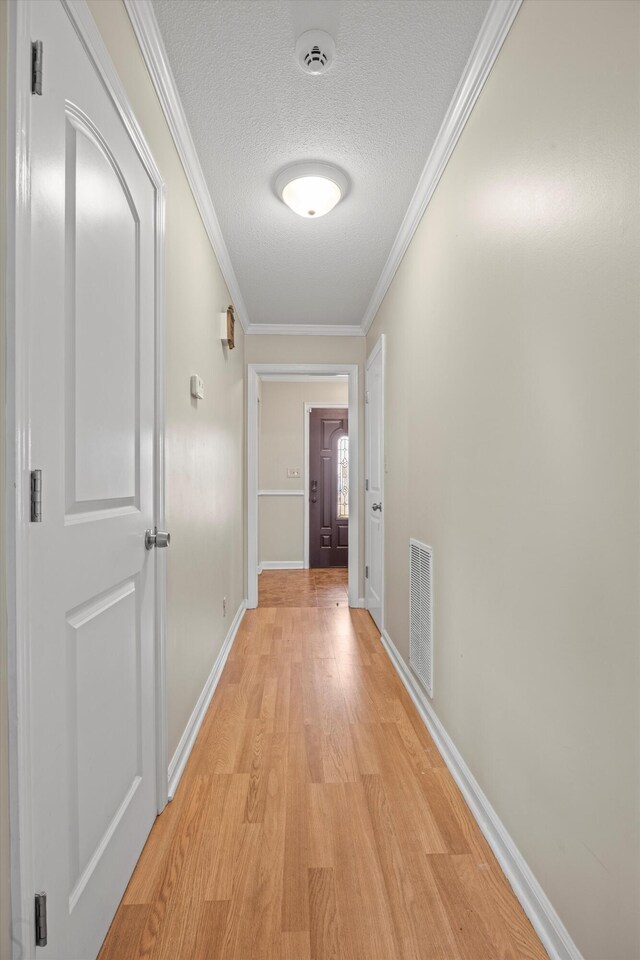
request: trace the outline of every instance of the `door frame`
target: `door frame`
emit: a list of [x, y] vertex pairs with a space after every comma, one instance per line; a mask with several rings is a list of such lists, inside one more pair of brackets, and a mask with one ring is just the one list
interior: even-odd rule
[[[258, 408], [257, 402], [259, 378], [264, 375], [270, 379], [295, 380], [315, 380], [326, 377], [346, 376], [348, 384], [348, 401], [350, 446], [359, 451], [358, 396], [358, 364], [305, 364], [249, 363], [247, 370], [247, 607], [254, 610], [258, 605]], [[362, 606], [359, 600], [359, 455], [349, 460], [349, 535], [348, 594], [350, 607]], [[315, 404], [326, 406], [331, 404]]]
[[[35, 958], [33, 864], [31, 838], [32, 809], [31, 758], [31, 695], [28, 576], [29, 473], [30, 465], [29, 354], [30, 148], [31, 93], [30, 78], [32, 0], [10, 0], [8, 21], [7, 178], [7, 249], [5, 310], [6, 380], [5, 486], [7, 631], [10, 795], [9, 799], [12, 939], [14, 956], [27, 960]], [[165, 185], [101, 35], [85, 0], [59, 0], [66, 12], [128, 132], [155, 191], [155, 359], [154, 488], [154, 521], [161, 529], [165, 523], [165, 339], [164, 288]], [[166, 676], [166, 551], [155, 551], [155, 672], [156, 792], [158, 813], [166, 806], [168, 789]], [[44, 84], [46, 96], [46, 50]]]
[[[310, 413], [312, 409], [345, 409], [345, 403], [327, 402], [314, 402], [304, 401], [304, 451], [303, 455], [304, 483], [304, 521], [303, 556], [304, 569], [310, 569], [309, 555], [310, 549], [309, 522], [309, 455]], [[349, 463], [351, 462], [351, 433], [349, 427]], [[349, 541], [349, 551], [351, 546]]]
[[[386, 456], [385, 447], [385, 374], [386, 352], [386, 335], [382, 333], [367, 357], [365, 365], [365, 423], [364, 440], [365, 444], [364, 467], [366, 472], [368, 460], [368, 415], [367, 379], [369, 369], [372, 362], [381, 352], [381, 365], [382, 369], [381, 384], [381, 443], [380, 448], [382, 460], [381, 469], [381, 493], [383, 508], [380, 518], [382, 546], [381, 554], [382, 558], [381, 583], [381, 632], [384, 632], [385, 622], [384, 614], [385, 602], [385, 528], [386, 518], [385, 485]], [[366, 513], [367, 509], [366, 491], [364, 508], [365, 512], [364, 524], [365, 542], [365, 565], [369, 558], [368, 540], [367, 533], [368, 526]], [[365, 578], [364, 595], [365, 606], [368, 610], [367, 589]]]

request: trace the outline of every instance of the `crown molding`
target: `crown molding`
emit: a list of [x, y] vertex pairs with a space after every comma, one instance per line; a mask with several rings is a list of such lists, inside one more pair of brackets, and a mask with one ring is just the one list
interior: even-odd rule
[[146, 65], [169, 127], [201, 217], [235, 308], [235, 314], [244, 330], [249, 326], [247, 311], [223, 236], [208, 187], [202, 170], [156, 19], [151, 0], [123, 0]]
[[318, 336], [331, 336], [364, 337], [364, 331], [360, 325], [335, 325], [275, 324], [250, 323], [245, 331], [248, 335], [257, 334], [265, 335]]
[[369, 330], [440, 179], [519, 10], [522, 0], [492, 0], [491, 4], [424, 168], [383, 270], [362, 320], [362, 331], [365, 335]]

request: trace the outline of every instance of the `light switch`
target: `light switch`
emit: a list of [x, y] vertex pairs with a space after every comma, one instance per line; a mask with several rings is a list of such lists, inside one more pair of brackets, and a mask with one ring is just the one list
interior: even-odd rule
[[191, 395], [196, 399], [204, 399], [204, 384], [202, 379], [197, 375], [192, 375], [190, 379], [190, 383]]
[[287, 468], [287, 479], [300, 479], [300, 470], [297, 468]]

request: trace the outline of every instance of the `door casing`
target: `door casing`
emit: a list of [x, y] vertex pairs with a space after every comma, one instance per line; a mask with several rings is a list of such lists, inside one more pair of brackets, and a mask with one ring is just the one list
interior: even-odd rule
[[[6, 334], [6, 458], [5, 483], [7, 627], [10, 786], [12, 937], [15, 958], [31, 960], [35, 957], [34, 894], [30, 826], [32, 821], [30, 701], [30, 641], [27, 616], [30, 599], [27, 589], [30, 460], [29, 427], [30, 420], [28, 371], [30, 194], [29, 190], [31, 77], [31, 0], [11, 0], [9, 7], [8, 53], [9, 57], [8, 126]], [[165, 192], [163, 179], [136, 119], [119, 76], [85, 0], [60, 0], [129, 134], [155, 190], [155, 340], [154, 519], [159, 529], [165, 526], [164, 386], [165, 374], [164, 273]], [[155, 712], [157, 775], [156, 788], [158, 813], [166, 806], [168, 787], [166, 692], [166, 552], [158, 550], [156, 560], [155, 599]], [[44, 87], [46, 96], [46, 55], [44, 51]]]
[[[258, 607], [258, 393], [258, 380], [263, 375], [284, 380], [316, 379], [327, 377], [346, 376], [348, 383], [348, 400], [350, 445], [356, 452], [359, 448], [359, 433], [358, 410], [359, 395], [358, 364], [284, 364], [254, 363], [247, 366], [247, 606], [251, 609]], [[360, 560], [359, 555], [359, 459], [357, 455], [349, 459], [349, 535], [348, 594], [350, 607], [362, 606], [363, 601], [359, 599]], [[315, 406], [328, 407], [332, 404], [323, 403]]]

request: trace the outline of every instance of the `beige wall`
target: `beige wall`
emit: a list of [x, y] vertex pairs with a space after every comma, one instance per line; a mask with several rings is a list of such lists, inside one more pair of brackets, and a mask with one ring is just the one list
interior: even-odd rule
[[[304, 461], [304, 406], [305, 402], [348, 404], [348, 387], [346, 382], [281, 382], [265, 381], [261, 388], [259, 455], [259, 475], [258, 486], [260, 490], [304, 490], [304, 481], [307, 465]], [[259, 562], [280, 561], [304, 561], [304, 498], [300, 496], [266, 496], [259, 496]], [[299, 469], [300, 479], [289, 479], [286, 472], [289, 467]]]
[[304, 497], [300, 496], [260, 496], [258, 503], [259, 543], [259, 573], [263, 564], [286, 563], [294, 562], [300, 566], [303, 562]]
[[364, 370], [365, 350], [365, 337], [317, 336], [290, 336], [251, 334], [246, 337], [245, 346], [245, 359], [247, 363], [340, 363], [359, 364]]
[[369, 349], [382, 332], [387, 333], [386, 426], [386, 628], [404, 658], [408, 658], [408, 539], [415, 537], [434, 546], [434, 708], [587, 960], [636, 960], [640, 957], [639, 662], [639, 365], [640, 3], [609, 0], [573, 3], [526, 0], [370, 332]]
[[[257, 335], [249, 334], [245, 339], [245, 359], [247, 363], [285, 363], [289, 364], [330, 363], [357, 364], [359, 369], [359, 457], [362, 464], [364, 453], [364, 366], [366, 355], [366, 341], [364, 337], [299, 336]], [[359, 517], [359, 555], [360, 559], [359, 598], [364, 597], [364, 524], [362, 471]]]
[[[0, 420], [0, 957], [10, 957], [10, 908], [9, 875], [8, 746], [7, 657], [5, 557], [6, 544], [4, 479], [5, 475], [5, 418], [4, 413]], [[6, 3], [0, 3], [0, 103], [0, 369], [2, 373], [1, 383], [6, 385], [5, 366], [5, 302], [6, 280], [7, 118], [8, 67], [7, 46], [7, 23], [8, 7]], [[3, 406], [4, 410], [4, 389], [3, 385]]]
[[[176, 747], [244, 595], [243, 551], [244, 417], [244, 336], [237, 324], [236, 350], [226, 351], [217, 336], [216, 317], [231, 302], [123, 5], [119, 0], [91, 0], [89, 4], [120, 75], [166, 185], [166, 312], [167, 334], [166, 446], [167, 462], [167, 520], [172, 539], [168, 557], [168, 643], [167, 660], [170, 757]], [[205, 400], [196, 402], [190, 397], [189, 377], [196, 372], [204, 379]], [[227, 596], [227, 618], [222, 615], [223, 596]]]

